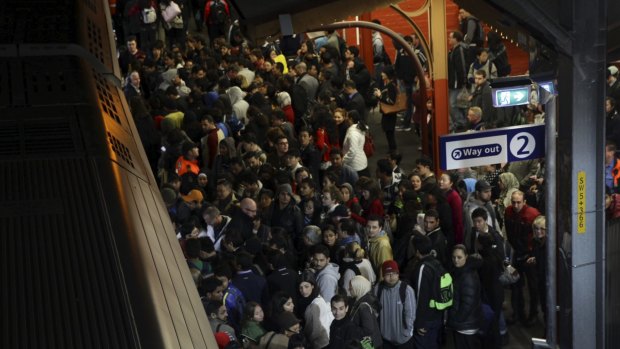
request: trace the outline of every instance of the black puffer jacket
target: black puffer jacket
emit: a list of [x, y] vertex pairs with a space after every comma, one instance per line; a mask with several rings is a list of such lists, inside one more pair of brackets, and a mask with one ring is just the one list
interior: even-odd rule
[[453, 279], [454, 292], [453, 297], [453, 305], [449, 308], [448, 317], [448, 326], [455, 330], [470, 330], [480, 328], [482, 319], [481, 285], [477, 271], [482, 265], [482, 260], [474, 258], [468, 258], [465, 265], [460, 268], [456, 268], [451, 272]]

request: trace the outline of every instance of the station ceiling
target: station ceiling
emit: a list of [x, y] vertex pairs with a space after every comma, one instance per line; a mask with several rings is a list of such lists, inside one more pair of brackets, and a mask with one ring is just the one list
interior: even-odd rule
[[398, 3], [404, 0], [321, 0], [278, 0], [268, 1], [246, 0], [230, 0], [246, 27], [244, 31], [247, 36], [255, 40], [264, 39], [268, 37], [280, 35], [280, 24], [279, 15], [290, 14], [294, 32], [302, 33], [311, 28], [315, 28], [325, 24], [343, 20], [348, 17], [370, 12], [376, 9]]
[[[562, 24], [562, 20], [570, 21], [573, 15], [564, 0], [522, 0], [516, 1], [494, 0], [454, 0], [458, 5], [463, 6], [486, 23], [504, 32], [525, 46], [532, 37], [559, 52], [570, 53], [571, 48], [570, 35]], [[251, 38], [257, 40], [280, 35], [280, 24], [279, 15], [289, 14], [294, 32], [303, 32], [310, 28], [315, 28], [325, 23], [330, 23], [401, 2], [402, 0], [296, 0], [259, 1], [253, 0], [229, 0], [245, 25], [245, 33]], [[608, 1], [607, 22], [607, 39], [608, 61], [620, 60], [620, 2]]]

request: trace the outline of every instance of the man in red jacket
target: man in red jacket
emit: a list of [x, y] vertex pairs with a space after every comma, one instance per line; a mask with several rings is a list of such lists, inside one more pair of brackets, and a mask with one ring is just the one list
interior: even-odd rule
[[[514, 251], [512, 264], [519, 272], [521, 276], [520, 280], [511, 286], [512, 290], [511, 304], [513, 309], [513, 317], [511, 322], [515, 322], [519, 320], [526, 325], [532, 324], [536, 319], [538, 311], [537, 309], [538, 299], [536, 274], [534, 268], [526, 263], [527, 256], [532, 250], [532, 243], [533, 237], [532, 224], [535, 218], [539, 216], [540, 212], [536, 209], [527, 205], [522, 191], [515, 191], [511, 197], [512, 205], [508, 206], [505, 211], [505, 225], [508, 239]], [[529, 318], [525, 317], [523, 292], [524, 276], [527, 278], [530, 305]]]

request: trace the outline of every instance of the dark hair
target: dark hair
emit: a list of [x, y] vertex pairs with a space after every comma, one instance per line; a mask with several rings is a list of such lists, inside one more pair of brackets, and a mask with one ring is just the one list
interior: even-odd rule
[[485, 70], [481, 69], [477, 70], [476, 70], [474, 74], [476, 75], [480, 75], [484, 78], [487, 78], [487, 74]]
[[347, 115], [351, 120], [353, 124], [357, 124], [358, 129], [359, 129], [364, 132], [368, 130], [368, 127], [365, 122], [363, 117], [361, 116], [357, 110], [352, 110], [347, 112]]
[[[382, 200], [383, 198], [383, 193], [377, 181], [370, 181], [366, 182], [361, 185], [363, 191], [364, 190], [368, 190], [370, 195], [369, 194], [369, 198], [365, 204], [369, 206], [371, 205], [373, 201], [377, 199]], [[366, 209], [370, 207], [368, 207], [363, 208]]]
[[383, 73], [385, 73], [389, 80], [394, 80], [396, 77], [396, 72], [394, 67], [392, 66], [388, 66], [384, 68]]
[[238, 253], [236, 257], [236, 260], [241, 270], [248, 270], [252, 268], [253, 264], [253, 256], [247, 252], [243, 251], [243, 252]]
[[413, 238], [414, 244], [417, 250], [421, 255], [425, 256], [432, 252], [432, 242], [428, 236], [420, 234], [421, 233], [415, 233]]
[[463, 251], [463, 252], [467, 257], [468, 253], [467, 248], [465, 245], [461, 244], [458, 244], [453, 247], [452, 252], [459, 250]]
[[350, 46], [346, 49], [349, 50], [354, 57], [358, 57], [359, 55], [359, 48], [358, 48], [355, 46]]
[[337, 294], [333, 296], [330, 302], [330, 304], [338, 303], [343, 302], [346, 306], [347, 304], [347, 300], [343, 295]]
[[224, 261], [220, 264], [214, 269], [214, 275], [217, 277], [226, 277], [230, 281], [233, 277], [233, 271], [229, 263]]
[[356, 89], [356, 83], [352, 80], [345, 80], [343, 83], [343, 87], [345, 88], [349, 88]]
[[383, 158], [378, 160], [377, 161], [377, 170], [381, 173], [386, 174], [390, 176], [392, 176], [392, 167], [388, 159]]
[[224, 305], [222, 302], [216, 301], [208, 301], [204, 307], [207, 315], [210, 319], [212, 313], [213, 314], [217, 314], [218, 310], [219, 312], [220, 307]]
[[433, 168], [433, 163], [431, 159], [425, 156], [419, 157], [421, 158], [416, 159], [416, 165], [420, 165], [428, 167], [432, 170]]
[[326, 257], [329, 258], [330, 256], [330, 252], [328, 247], [322, 244], [318, 244], [312, 247], [312, 254], [322, 254]]
[[459, 31], [453, 31], [452, 33], [452, 37], [458, 42], [462, 42], [463, 40], [463, 34]]
[[197, 239], [187, 239], [185, 245], [185, 250], [188, 257], [189, 258], [193, 259], [195, 258], [199, 258], [200, 254], [201, 244], [199, 240]]
[[205, 293], [205, 294], [214, 292], [217, 288], [223, 285], [222, 281], [214, 276], [212, 276], [202, 280], [202, 287]]
[[425, 217], [433, 217], [437, 219], [439, 219], [439, 214], [437, 210], [433, 209], [428, 209], [430, 210], [426, 210], [425, 215]]
[[242, 325], [245, 325], [247, 322], [252, 320], [254, 316], [254, 314], [256, 307], [260, 307], [260, 303], [259, 305], [258, 303], [253, 301], [249, 301], [244, 305], [243, 310], [243, 314]]
[[402, 155], [399, 151], [395, 150], [393, 150], [388, 153], [390, 159], [396, 161], [396, 164], [399, 165], [402, 160]]
[[341, 231], [346, 232], [348, 236], [349, 235], [355, 235], [357, 232], [357, 224], [353, 219], [349, 218], [344, 218], [339, 221]]
[[292, 299], [292, 296], [288, 295], [286, 292], [282, 291], [278, 291], [272, 296], [270, 304], [270, 318], [274, 318], [281, 313], [284, 312], [283, 306], [286, 304], [289, 299]]
[[486, 221], [488, 218], [488, 213], [485, 208], [479, 207], [475, 209], [474, 209], [471, 215], [472, 219], [472, 220], [476, 218], [482, 218]]
[[376, 221], [378, 222], [380, 227], [383, 228], [384, 224], [384, 218], [378, 215], [372, 214], [367, 219], [368, 223], [370, 221]]

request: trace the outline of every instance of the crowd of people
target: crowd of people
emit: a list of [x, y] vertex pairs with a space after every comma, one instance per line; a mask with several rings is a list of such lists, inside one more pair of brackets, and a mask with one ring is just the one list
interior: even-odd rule
[[[535, 160], [454, 171], [436, 177], [433, 160], [420, 155], [412, 172], [403, 170], [394, 131], [410, 131], [427, 118], [416, 115], [413, 61], [399, 46], [393, 61], [386, 53], [380, 32], [373, 32], [373, 76], [355, 46], [350, 46], [334, 31], [314, 40], [298, 35], [284, 37], [259, 46], [243, 38], [225, 0], [149, 2], [140, 0], [117, 2], [116, 33], [126, 45], [119, 53], [119, 65], [126, 80], [124, 90], [151, 166], [220, 348], [437, 348], [443, 344], [448, 330], [456, 348], [499, 348], [506, 339], [506, 323], [519, 322], [527, 326], [539, 323], [538, 302], [544, 312], [545, 226], [543, 192], [544, 163]], [[497, 36], [488, 32], [488, 49], [483, 48], [485, 35], [478, 19], [462, 11], [462, 31], [451, 32], [450, 72], [451, 118], [454, 130], [500, 127], [498, 111], [488, 104], [488, 79], [510, 73], [505, 48]], [[368, 115], [377, 104], [394, 105], [401, 90], [408, 95], [405, 109], [381, 108], [381, 123], [388, 145], [387, 157], [368, 150]], [[533, 122], [525, 110], [514, 111], [514, 115], [500, 118], [506, 124]], [[511, 288], [512, 319], [504, 319], [504, 288]], [[406, 37], [421, 62], [427, 61], [414, 34]], [[466, 104], [451, 105], [461, 88], [469, 90]], [[524, 306], [524, 284], [529, 294], [529, 310]], [[368, 161], [374, 157], [376, 172], [371, 174]], [[403, 125], [397, 125], [399, 114], [404, 114]]]

